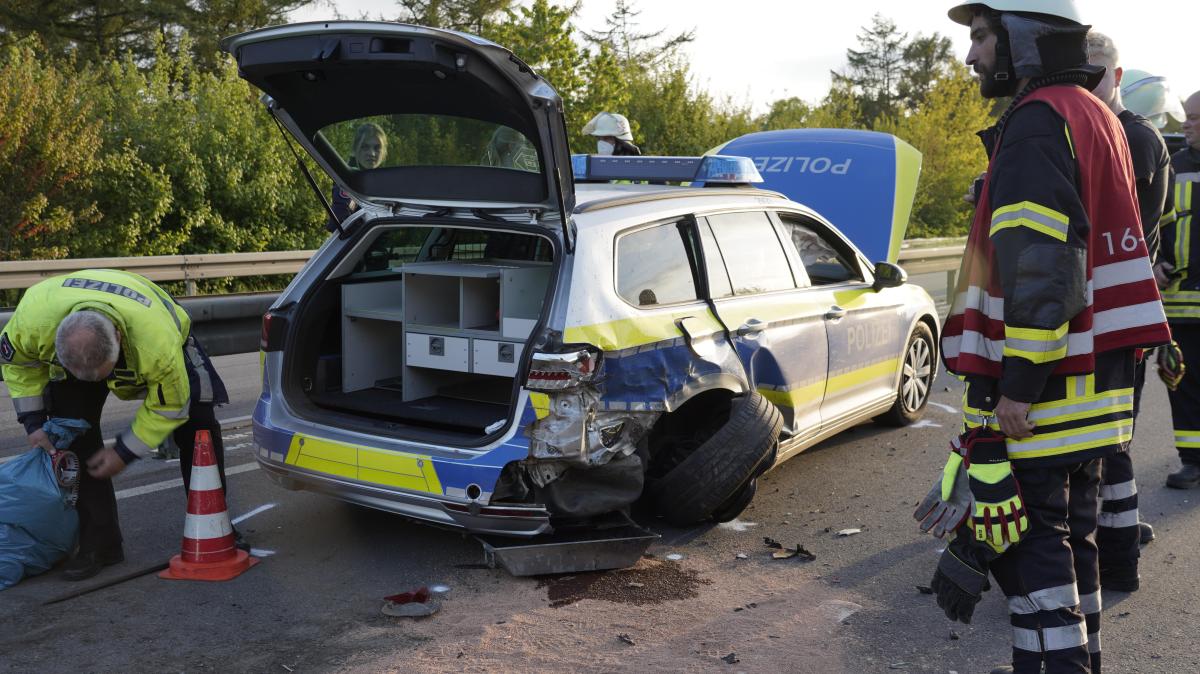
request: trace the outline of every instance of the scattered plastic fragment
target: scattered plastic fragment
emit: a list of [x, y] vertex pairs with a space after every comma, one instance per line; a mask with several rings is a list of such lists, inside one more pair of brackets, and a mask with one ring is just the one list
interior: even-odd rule
[[734, 664], [740, 662], [735, 653], [733, 651], [727, 655], [719, 658], [728, 664]]
[[440, 608], [440, 602], [431, 600], [431, 593], [428, 587], [422, 587], [414, 591], [399, 593], [384, 598], [384, 603], [381, 609], [382, 614], [396, 617], [425, 617], [436, 613]]
[[631, 581], [627, 583], [627, 587], [634, 588], [641, 588], [645, 587], [645, 584], [640, 582]]
[[743, 560], [748, 559], [748, 555], [744, 553], [737, 553], [735, 556], [736, 559]]
[[828, 600], [823, 602], [818, 606], [818, 610], [825, 614], [836, 622], [843, 623], [851, 616], [864, 608], [860, 605], [855, 603], [842, 600]]
[[623, 633], [617, 636], [618, 640], [629, 645], [635, 645], [635, 643], [631, 637], [627, 634]]
[[956, 631], [952, 630], [951, 630], [949, 634], [950, 641], [951, 640], [959, 640], [960, 636]]
[[919, 593], [929, 595], [935, 594], [930, 586], [917, 585], [916, 588]]
[[862, 532], [862, 530], [857, 528], [852, 528], [848, 529], [844, 529], [837, 532], [837, 536], [842, 537], [846, 537], [858, 534]]
[[778, 550], [771, 555], [775, 559], [788, 559], [793, 557], [797, 557], [804, 561], [814, 561], [817, 556], [804, 548], [801, 544], [797, 544], [794, 548], [785, 548]]
[[889, 664], [889, 669], [902, 669], [907, 667], [909, 663], [903, 662], [898, 662]]
[[777, 541], [769, 537], [764, 537], [764, 545], [770, 548], [778, 549], [782, 549], [783, 545]]
[[665, 556], [667, 560], [674, 561], [680, 561], [685, 557], [681, 554], [677, 553], [672, 553]]
[[434, 594], [441, 595], [447, 594], [451, 589], [448, 585], [442, 584], [437, 584], [429, 586], [429, 591]]

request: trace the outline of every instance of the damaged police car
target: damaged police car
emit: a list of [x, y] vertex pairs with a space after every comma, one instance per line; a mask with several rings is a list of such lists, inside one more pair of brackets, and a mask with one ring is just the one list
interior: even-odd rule
[[[269, 113], [357, 205], [263, 318], [263, 391], [253, 416], [257, 460], [277, 483], [477, 533], [529, 537], [644, 504], [676, 524], [732, 518], [749, 503], [762, 472], [834, 433], [872, 418], [899, 426], [921, 417], [936, 370], [937, 315], [931, 298], [888, 261], [873, 265], [825, 216], [778, 193], [749, 186], [777, 166], [769, 157], [570, 157], [560, 98], [546, 82], [504, 48], [466, 34], [392, 23], [334, 22], [277, 26], [225, 40], [244, 78], [262, 90]], [[884, 220], [855, 222], [866, 231], [903, 229], [912, 194], [899, 194], [899, 141], [883, 134], [797, 136], [831, 147], [871, 148], [891, 163], [886, 180], [864, 170], [857, 200], [887, 204]], [[853, 180], [859, 165], [829, 159], [822, 176]]]

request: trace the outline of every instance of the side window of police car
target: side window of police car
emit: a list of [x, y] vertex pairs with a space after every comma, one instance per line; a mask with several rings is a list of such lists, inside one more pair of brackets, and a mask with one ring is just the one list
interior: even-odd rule
[[632, 305], [645, 308], [694, 301], [699, 298], [685, 239], [685, 228], [678, 223], [670, 222], [621, 235], [617, 241], [616, 269], [618, 294]]
[[795, 248], [813, 286], [828, 285], [863, 280], [862, 274], [854, 260], [852, 252], [826, 232], [823, 226], [800, 216], [780, 213], [779, 215], [786, 232]]
[[770, 217], [764, 211], [747, 211], [706, 216], [719, 249], [735, 295], [747, 295], [796, 288], [796, 283], [790, 265]]

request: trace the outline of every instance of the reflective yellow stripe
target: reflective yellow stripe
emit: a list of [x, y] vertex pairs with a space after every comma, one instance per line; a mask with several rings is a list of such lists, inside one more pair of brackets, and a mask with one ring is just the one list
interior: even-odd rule
[[795, 409], [800, 409], [820, 401], [825, 391], [826, 382], [823, 380], [794, 388], [787, 391], [767, 388], [759, 388], [758, 392], [771, 402], [780, 407], [787, 407]]
[[1021, 357], [1038, 364], [1064, 359], [1067, 355], [1068, 345], [1069, 323], [1064, 323], [1057, 329], [1052, 330], [1014, 327], [1005, 325], [1004, 357]]
[[1174, 432], [1175, 446], [1178, 448], [1200, 448], [1200, 430], [1182, 430], [1176, 429]]
[[292, 439], [286, 461], [290, 464], [316, 472], [419, 492], [442, 494], [443, 490], [434, 465], [429, 457], [349, 445], [296, 434]]
[[1054, 456], [1127, 442], [1132, 439], [1133, 418], [1119, 420], [1051, 433], [1035, 435], [1031, 438], [1021, 440], [1007, 439], [1007, 446], [1010, 460], [1028, 459]]
[[1049, 208], [1033, 202], [1025, 201], [995, 209], [991, 221], [990, 236], [994, 236], [1004, 229], [1021, 226], [1027, 227], [1063, 242], [1067, 241], [1067, 233], [1069, 226], [1068, 216]]
[[1075, 150], [1071, 136], [1069, 126], [1064, 123], [1064, 131], [1073, 160], [1076, 158]]

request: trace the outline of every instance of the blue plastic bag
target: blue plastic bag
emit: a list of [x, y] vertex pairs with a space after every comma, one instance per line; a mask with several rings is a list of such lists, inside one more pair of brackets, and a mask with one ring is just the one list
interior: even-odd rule
[[51, 457], [40, 448], [35, 448], [15, 459], [0, 465], [0, 590], [13, 586], [25, 576], [44, 572], [67, 555], [74, 546], [79, 527], [78, 514], [69, 503], [67, 491], [59, 486]]

